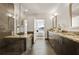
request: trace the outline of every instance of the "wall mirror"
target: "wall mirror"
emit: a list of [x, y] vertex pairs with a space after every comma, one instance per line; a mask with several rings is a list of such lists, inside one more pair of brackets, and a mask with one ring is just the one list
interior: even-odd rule
[[10, 3], [0, 3], [0, 30], [1, 36], [0, 34], [0, 39], [4, 37], [5, 36], [13, 35], [12, 34], [13, 29], [14, 31], [14, 20], [13, 16], [14, 12], [14, 4]]
[[79, 29], [79, 3], [72, 3], [72, 27], [78, 27]]

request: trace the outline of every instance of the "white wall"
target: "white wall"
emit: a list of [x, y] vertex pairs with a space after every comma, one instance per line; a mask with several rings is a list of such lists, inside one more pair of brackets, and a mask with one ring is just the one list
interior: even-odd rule
[[52, 27], [52, 19], [47, 19], [49, 18], [45, 19], [45, 36], [47, 39], [47, 30], [51, 29]]
[[48, 29], [52, 28], [52, 19], [46, 19], [45, 24], [46, 22], [46, 29]]

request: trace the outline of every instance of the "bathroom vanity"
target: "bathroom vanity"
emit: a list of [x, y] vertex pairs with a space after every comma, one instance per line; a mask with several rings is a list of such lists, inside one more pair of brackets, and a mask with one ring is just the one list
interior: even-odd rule
[[79, 53], [79, 35], [77, 33], [71, 32], [58, 32], [52, 31], [48, 31], [48, 34], [49, 42], [53, 49], [55, 50], [56, 54], [61, 55], [78, 55]]
[[0, 40], [4, 40], [0, 42], [4, 43], [4, 45], [0, 47], [0, 54], [3, 55], [1, 54], [6, 55], [19, 55], [24, 53], [25, 51], [27, 55], [27, 53], [29, 53], [31, 48], [33, 44], [32, 45], [33, 35], [32, 33], [28, 33], [26, 37], [26, 35], [18, 35], [6, 36], [2, 39], [0, 39]]

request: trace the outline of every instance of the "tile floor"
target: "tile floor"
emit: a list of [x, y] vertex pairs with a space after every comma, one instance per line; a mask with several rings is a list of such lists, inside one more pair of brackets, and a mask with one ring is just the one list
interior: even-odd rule
[[28, 55], [55, 55], [56, 54], [53, 49], [50, 45], [48, 41], [44, 39], [40, 38], [38, 39], [37, 39], [33, 47], [32, 46], [32, 50], [31, 53]]

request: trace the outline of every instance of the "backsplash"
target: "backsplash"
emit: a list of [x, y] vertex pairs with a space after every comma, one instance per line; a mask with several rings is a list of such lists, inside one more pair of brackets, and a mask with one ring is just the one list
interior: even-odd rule
[[68, 28], [64, 28], [63, 30], [75, 32], [79, 32], [79, 27], [72, 27]]

